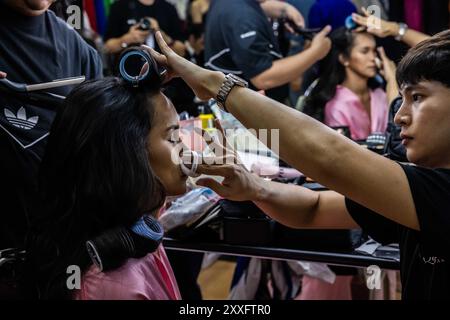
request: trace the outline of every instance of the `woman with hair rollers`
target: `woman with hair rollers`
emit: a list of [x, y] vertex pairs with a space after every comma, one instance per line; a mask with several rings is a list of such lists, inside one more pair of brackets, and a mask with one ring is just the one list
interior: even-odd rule
[[[163, 231], [156, 219], [167, 195], [179, 195], [186, 192], [186, 173], [173, 158], [183, 145], [177, 136], [178, 116], [172, 103], [161, 91], [161, 79], [156, 65], [147, 63], [136, 78], [126, 72], [127, 62], [120, 65], [122, 78], [112, 78], [86, 82], [74, 89], [66, 99], [64, 107], [60, 110], [52, 127], [50, 138], [40, 171], [39, 188], [41, 199], [39, 214], [28, 237], [28, 253], [29, 267], [39, 299], [181, 299], [175, 278], [161, 242]], [[78, 266], [82, 272], [81, 290], [69, 289], [66, 282], [70, 275], [67, 271], [69, 266]], [[146, 52], [129, 50], [123, 54], [131, 60], [135, 54], [152, 59]], [[149, 74], [149, 80], [140, 82]]]

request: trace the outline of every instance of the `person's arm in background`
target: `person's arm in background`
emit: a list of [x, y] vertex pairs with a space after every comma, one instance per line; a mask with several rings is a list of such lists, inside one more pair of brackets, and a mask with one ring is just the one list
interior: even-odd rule
[[280, 18], [289, 20], [296, 24], [296, 25], [300, 27], [304, 27], [304, 19], [300, 12], [293, 6], [287, 2], [275, 0], [268, 0], [261, 3], [261, 7], [265, 13], [269, 18], [278, 19]]
[[145, 42], [147, 38], [150, 34], [149, 30], [144, 31], [139, 29], [138, 25], [134, 25], [130, 27], [129, 31], [125, 34], [119, 37], [113, 38], [108, 39], [105, 44], [105, 48], [107, 52], [112, 53], [116, 53], [121, 51], [124, 49], [123, 44], [127, 45], [140, 43], [141, 44]]
[[331, 42], [327, 35], [331, 30], [331, 28], [327, 26], [318, 34], [314, 38], [309, 48], [295, 55], [274, 61], [271, 67], [263, 72], [252, 78], [250, 80], [254, 86], [261, 90], [265, 90], [286, 84], [296, 79], [300, 76], [315, 63], [327, 55], [331, 47]]
[[151, 32], [159, 31], [163, 34], [164, 39], [170, 46], [178, 55], [184, 56], [185, 50], [184, 44], [180, 41], [176, 40], [175, 41], [162, 30], [160, 30], [158, 22], [154, 18], [149, 18], [151, 22], [151, 27], [152, 31], [148, 30], [140, 30], [138, 25], [131, 26], [128, 32], [122, 36], [117, 38], [112, 38], [108, 40], [105, 44], [105, 49], [110, 53], [116, 53], [122, 51], [124, 48], [124, 44], [127, 46], [133, 44], [144, 44]]
[[389, 106], [392, 102], [399, 94], [399, 90], [398, 85], [396, 79], [396, 66], [394, 62], [388, 58], [385, 52], [383, 47], [379, 47], [377, 51], [378, 51], [382, 62], [382, 66], [380, 70], [381, 75], [385, 78], [386, 82], [386, 93]]
[[123, 50], [125, 45], [140, 43], [144, 43], [150, 32], [148, 31], [139, 30], [137, 25], [130, 26], [127, 32], [126, 30], [126, 26], [124, 30], [122, 26], [127, 25], [126, 19], [129, 19], [125, 15], [123, 1], [116, 1], [111, 6], [106, 29], [104, 36], [105, 45], [104, 46], [105, 51], [111, 54], [117, 53]]
[[[399, 24], [396, 22], [386, 21], [377, 17], [370, 15], [363, 7], [363, 12], [365, 16], [354, 13], [352, 17], [355, 22], [361, 26], [366, 27], [368, 32], [378, 37], [382, 38], [390, 36], [394, 37], [398, 35], [399, 31]], [[430, 37], [429, 35], [408, 28], [405, 33], [401, 41], [411, 47], [426, 39]]]
[[185, 37], [183, 30], [183, 25], [176, 9], [174, 5], [169, 4], [164, 12], [166, 19], [171, 23], [167, 24], [160, 23], [162, 29], [164, 29], [163, 36], [165, 33], [165, 37], [170, 38], [171, 40], [170, 46], [178, 55], [182, 56], [186, 56], [186, 48], [184, 43]]
[[192, 23], [196, 24], [200, 24], [204, 22], [203, 20], [203, 16], [205, 12], [209, 9], [209, 1], [201, 0], [195, 0], [191, 3], [190, 10], [190, 14], [192, 19]]
[[[255, 130], [264, 129], [270, 134], [271, 130], [279, 130], [279, 154], [282, 159], [307, 176], [314, 179], [323, 185], [351, 199], [361, 205], [395, 222], [415, 230], [420, 229], [411, 190], [405, 172], [399, 164], [363, 148], [326, 126], [306, 115], [247, 88], [234, 87], [229, 94], [226, 103], [227, 108], [244, 126]], [[194, 91], [199, 98], [205, 100], [216, 97], [225, 79], [224, 73], [206, 70], [176, 55], [164, 42], [161, 36], [158, 32], [156, 38], [164, 56], [151, 51], [156, 60], [170, 69], [168, 76], [179, 75]]]

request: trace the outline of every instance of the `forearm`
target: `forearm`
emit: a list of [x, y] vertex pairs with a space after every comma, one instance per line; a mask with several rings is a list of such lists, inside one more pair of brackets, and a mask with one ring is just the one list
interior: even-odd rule
[[282, 17], [286, 12], [288, 4], [286, 2], [274, 0], [267, 0], [260, 4], [267, 17], [276, 19]]
[[123, 44], [126, 43], [124, 36], [117, 38], [112, 38], [106, 41], [105, 46], [105, 48], [108, 53], [113, 53], [111, 54], [117, 53], [123, 50]]
[[386, 93], [388, 101], [388, 105], [390, 105], [395, 98], [399, 95], [399, 90], [398, 85], [395, 79], [388, 81], [387, 82], [386, 89]]
[[422, 41], [425, 40], [430, 37], [429, 35], [416, 31], [417, 30], [408, 29], [405, 34], [402, 40], [404, 43], [411, 47], [413, 47]]
[[317, 179], [323, 176], [327, 180], [328, 172], [331, 173], [337, 156], [345, 156], [340, 152], [347, 147], [352, 142], [348, 142], [337, 133], [313, 119], [303, 114], [255, 92], [251, 90], [242, 88], [236, 88], [231, 91], [226, 102], [227, 109], [239, 120], [242, 122], [245, 127], [257, 130], [262, 129], [268, 130], [269, 136], [267, 140], [271, 141], [270, 133], [271, 129], [279, 130], [279, 143], [280, 157], [284, 160], [298, 169], [306, 175]]
[[269, 216], [283, 224], [294, 228], [307, 227], [311, 227], [311, 223], [314, 219], [314, 212], [317, 207], [319, 198], [317, 193], [302, 187], [268, 181], [264, 181], [261, 185], [257, 194], [257, 199], [253, 200], [257, 206]]
[[325, 191], [317, 192], [298, 186], [265, 181], [260, 186], [257, 193], [257, 199], [253, 202], [269, 216], [281, 223], [292, 228], [348, 229], [360, 228], [348, 213], [345, 204], [345, 198], [341, 195], [332, 191]]
[[[412, 47], [419, 43], [420, 42], [430, 37], [429, 35], [420, 32], [412, 29], [408, 28], [405, 33], [402, 39], [402, 43], [403, 42], [409, 46]], [[393, 37], [397, 36], [399, 32], [399, 23], [395, 22], [388, 22], [387, 26], [388, 34]]]
[[251, 79], [252, 84], [261, 90], [265, 90], [283, 85], [297, 79], [308, 69], [315, 63], [318, 61], [316, 52], [312, 49], [308, 49], [295, 55], [274, 61], [272, 67]]
[[192, 20], [192, 21], [194, 24], [198, 24], [202, 23], [202, 18], [203, 14], [202, 14], [200, 5], [198, 3], [194, 2], [191, 5], [190, 12]]

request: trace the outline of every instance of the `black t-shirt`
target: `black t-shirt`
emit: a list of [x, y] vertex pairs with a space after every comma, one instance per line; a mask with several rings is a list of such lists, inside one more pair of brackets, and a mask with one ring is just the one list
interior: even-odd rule
[[110, 13], [104, 38], [104, 42], [111, 38], [116, 38], [120, 37], [128, 32], [130, 27], [138, 23], [141, 18], [146, 17], [151, 17], [158, 21], [160, 29], [169, 35], [173, 40], [183, 40], [183, 35], [182, 24], [175, 7], [164, 0], [155, 0], [154, 4], [149, 6], [141, 3], [137, 0], [120, 0], [111, 5]]
[[[206, 21], [205, 40], [205, 66], [214, 70], [235, 74], [247, 80], [247, 81], [270, 68], [275, 60], [283, 58], [273, 31], [267, 17], [256, 0], [212, 0]], [[265, 91], [267, 95], [280, 101], [286, 98], [288, 93], [287, 85]]]
[[415, 204], [420, 226], [420, 232], [410, 229], [392, 221], [346, 198], [346, 205], [349, 212], [355, 221], [373, 238], [379, 242], [385, 244], [398, 242], [400, 247], [401, 261], [402, 298], [411, 300], [424, 299], [450, 299], [450, 169], [431, 169], [413, 166], [401, 165], [407, 177]]
[[[102, 64], [99, 54], [62, 20], [58, 18], [50, 11], [36, 17], [25, 17], [0, 4], [0, 70], [8, 73], [8, 79], [17, 82], [31, 84], [51, 81], [55, 79], [85, 75], [87, 79], [102, 77]], [[0, 248], [21, 246], [28, 227], [28, 220], [35, 206], [37, 171], [44, 149], [51, 124], [55, 115], [54, 111], [28, 104], [5, 93], [0, 93], [0, 220]], [[50, 92], [65, 96], [73, 88], [68, 86], [49, 90]]]

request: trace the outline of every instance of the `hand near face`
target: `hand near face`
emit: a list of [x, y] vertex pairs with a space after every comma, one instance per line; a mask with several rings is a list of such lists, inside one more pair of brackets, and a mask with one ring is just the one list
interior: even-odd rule
[[230, 200], [239, 201], [251, 200], [256, 199], [260, 184], [262, 179], [251, 173], [245, 168], [236, 152], [226, 138], [225, 133], [219, 121], [217, 119], [215, 125], [223, 138], [221, 142], [216, 140], [209, 145], [215, 150], [219, 151], [219, 157], [214, 158], [216, 163], [211, 162], [200, 165], [196, 172], [207, 175], [220, 176], [225, 179], [220, 183], [213, 179], [207, 177], [197, 180], [196, 184], [202, 186], [208, 187], [212, 189], [221, 196]]
[[155, 38], [161, 50], [162, 54], [159, 53], [147, 46], [143, 46], [154, 58], [157, 62], [159, 64], [167, 69], [167, 72], [165, 82], [175, 77], [182, 77], [185, 82], [192, 88], [198, 98], [204, 101], [215, 97], [224, 78], [224, 75], [220, 72], [207, 70], [196, 65], [180, 56], [173, 50], [172, 50], [164, 40], [160, 32], [156, 32]]

